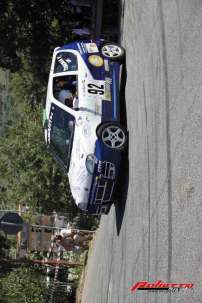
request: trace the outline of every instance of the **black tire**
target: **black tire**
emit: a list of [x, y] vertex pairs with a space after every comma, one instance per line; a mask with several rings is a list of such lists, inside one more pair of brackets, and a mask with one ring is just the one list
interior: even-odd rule
[[[113, 122], [106, 122], [108, 123], [104, 123], [99, 126], [98, 127], [96, 131], [97, 137], [101, 139], [104, 145], [111, 149], [121, 151], [125, 150], [127, 146], [128, 138], [128, 133], [126, 129], [124, 127], [117, 123]], [[107, 137], [107, 133], [108, 135], [110, 138]]]
[[[113, 43], [105, 43], [101, 48], [101, 52], [104, 58], [106, 58], [112, 61], [122, 61], [124, 59], [125, 55], [125, 49], [117, 44]], [[107, 51], [107, 47], [108, 48], [110, 47], [114, 48], [114, 52], [116, 49], [117, 54], [114, 53], [114, 55], [113, 55], [113, 51]]]

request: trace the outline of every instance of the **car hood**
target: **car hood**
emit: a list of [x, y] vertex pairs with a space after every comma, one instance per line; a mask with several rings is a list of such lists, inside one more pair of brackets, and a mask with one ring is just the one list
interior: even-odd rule
[[94, 154], [96, 138], [95, 133], [91, 128], [89, 123], [76, 123], [75, 127], [74, 140], [72, 150], [71, 160], [68, 175], [70, 187], [73, 197], [76, 203], [80, 208], [84, 209], [88, 202], [92, 183], [93, 175], [88, 172], [86, 168], [86, 159], [89, 154]]

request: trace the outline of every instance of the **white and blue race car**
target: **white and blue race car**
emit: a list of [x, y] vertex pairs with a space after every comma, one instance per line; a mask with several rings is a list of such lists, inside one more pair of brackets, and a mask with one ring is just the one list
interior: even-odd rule
[[45, 141], [54, 157], [63, 169], [68, 175], [71, 192], [76, 203], [79, 208], [91, 214], [99, 214], [108, 213], [111, 205], [114, 201], [117, 180], [120, 173], [121, 160], [122, 156], [121, 153], [127, 145], [127, 132], [124, 127], [120, 124], [120, 76], [125, 52], [122, 47], [113, 43], [107, 43], [102, 40], [97, 41], [82, 41], [70, 43], [62, 47], [58, 47], [54, 50], [47, 91], [46, 105], [44, 111], [44, 125]]

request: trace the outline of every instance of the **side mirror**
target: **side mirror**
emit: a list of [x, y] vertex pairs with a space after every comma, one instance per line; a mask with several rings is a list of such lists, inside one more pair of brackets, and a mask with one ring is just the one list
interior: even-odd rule
[[48, 121], [46, 113], [46, 111], [47, 110], [43, 109], [43, 127], [45, 130], [48, 126]]
[[47, 129], [48, 127], [48, 120], [44, 120], [46, 121], [43, 121], [43, 129]]

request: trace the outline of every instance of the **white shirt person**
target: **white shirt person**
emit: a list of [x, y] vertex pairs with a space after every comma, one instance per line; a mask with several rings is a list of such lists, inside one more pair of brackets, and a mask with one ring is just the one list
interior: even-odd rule
[[79, 104], [77, 95], [73, 96], [72, 92], [70, 90], [66, 89], [62, 89], [59, 93], [58, 97], [59, 101], [71, 108], [78, 109]]

